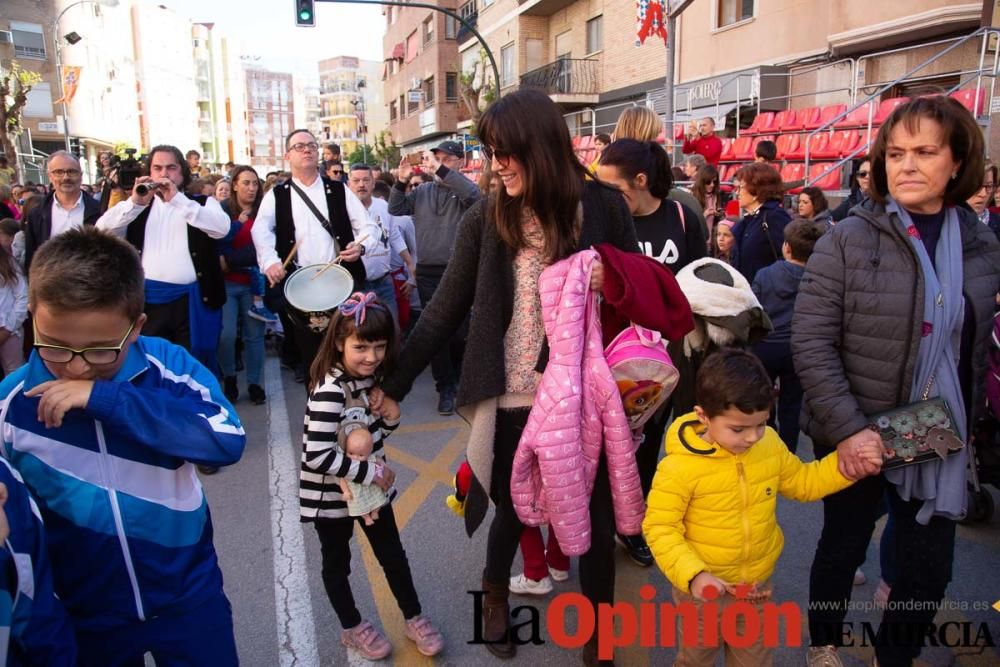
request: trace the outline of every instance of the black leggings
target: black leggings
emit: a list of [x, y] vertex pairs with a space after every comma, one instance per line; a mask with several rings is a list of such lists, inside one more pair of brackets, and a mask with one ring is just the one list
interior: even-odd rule
[[[810, 608], [808, 612], [811, 646], [841, 645], [848, 600], [852, 595], [854, 571], [864, 562], [876, 520], [881, 512], [883, 494], [888, 500], [895, 525], [895, 543], [898, 573], [889, 598], [890, 606], [885, 610], [875, 643], [877, 660], [884, 667], [909, 666], [920, 653], [922, 630], [932, 622], [951, 578], [956, 526], [955, 521], [934, 516], [926, 526], [916, 523], [916, 515], [922, 504], [919, 500], [903, 501], [894, 486], [880, 475], [861, 479], [850, 487], [824, 499], [824, 523], [810, 574]], [[816, 447], [817, 459], [828, 452]], [[855, 628], [853, 637], [860, 638], [861, 628]], [[907, 605], [911, 600], [920, 604]]]
[[[490, 584], [507, 585], [524, 526], [518, 518], [511, 499], [510, 486], [513, 460], [521, 434], [526, 424], [530, 409], [499, 410], [497, 414], [490, 496], [496, 507], [496, 513], [490, 527], [487, 547], [485, 577]], [[578, 560], [582, 593], [594, 604], [613, 602], [615, 577], [614, 540], [615, 528], [607, 466], [602, 455], [590, 502], [591, 548]]]
[[370, 527], [354, 516], [336, 519], [317, 519], [314, 523], [321, 544], [322, 560], [322, 578], [327, 594], [343, 628], [350, 629], [361, 623], [361, 616], [356, 606], [349, 582], [351, 556], [350, 543], [355, 522], [359, 523], [367, 536], [375, 556], [384, 572], [390, 588], [404, 616], [408, 620], [421, 614], [421, 607], [414, 586], [405, 551], [401, 543], [391, 504], [380, 507], [378, 519]]

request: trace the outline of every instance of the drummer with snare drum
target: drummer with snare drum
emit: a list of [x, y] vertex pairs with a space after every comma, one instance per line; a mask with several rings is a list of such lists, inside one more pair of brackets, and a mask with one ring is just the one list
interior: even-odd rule
[[[323, 177], [319, 171], [319, 147], [316, 138], [307, 130], [294, 130], [287, 136], [285, 159], [290, 163], [292, 178], [276, 186], [264, 195], [252, 232], [260, 268], [272, 287], [281, 283], [294, 268], [330, 263], [339, 257], [341, 266], [349, 272], [354, 281], [351, 291], [362, 288], [366, 277], [362, 254], [375, 252], [379, 236], [359, 199], [342, 184]], [[324, 333], [315, 326], [309, 326], [309, 314], [293, 313], [293, 331], [307, 374]], [[331, 303], [330, 310], [339, 305]]]

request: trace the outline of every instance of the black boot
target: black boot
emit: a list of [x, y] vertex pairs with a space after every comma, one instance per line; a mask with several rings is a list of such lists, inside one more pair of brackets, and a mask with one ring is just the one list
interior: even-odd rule
[[239, 394], [237, 382], [237, 378], [234, 376], [228, 376], [224, 378], [224, 394], [231, 404], [237, 401]]
[[598, 641], [595, 635], [583, 646], [581, 658], [583, 663], [586, 667], [614, 667], [614, 660], [602, 661], [598, 660]]
[[493, 584], [487, 581], [484, 574], [482, 582], [483, 589], [486, 593], [483, 610], [483, 637], [487, 643], [486, 647], [489, 652], [501, 659], [512, 659], [516, 653], [516, 647], [510, 639], [509, 581], [501, 584]]
[[654, 562], [654, 558], [642, 534], [627, 536], [618, 534], [617, 539], [632, 560], [639, 565], [643, 567], [650, 567]]

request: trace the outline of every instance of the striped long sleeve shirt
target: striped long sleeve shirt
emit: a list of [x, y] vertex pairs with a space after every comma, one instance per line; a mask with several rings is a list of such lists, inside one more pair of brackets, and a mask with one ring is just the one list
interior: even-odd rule
[[[385, 462], [384, 439], [398, 427], [399, 420], [391, 421], [373, 415], [368, 409], [368, 392], [375, 385], [372, 378], [352, 379], [339, 369], [333, 369], [309, 396], [305, 413], [300, 479], [300, 518], [304, 523], [318, 519], [344, 518], [349, 516], [347, 505], [340, 488], [339, 478], [361, 484], [373, 484], [376, 471], [370, 462], [350, 459], [337, 444], [337, 437], [344, 412], [346, 390], [351, 392], [352, 398], [361, 400], [365, 403], [369, 429], [373, 440], [373, 456], [379, 460]], [[391, 501], [396, 495], [396, 488], [389, 488], [387, 495]]]

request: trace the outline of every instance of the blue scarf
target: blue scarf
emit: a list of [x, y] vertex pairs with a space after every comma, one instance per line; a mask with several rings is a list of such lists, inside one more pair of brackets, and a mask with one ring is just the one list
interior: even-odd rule
[[[967, 443], [968, 431], [964, 401], [958, 375], [958, 362], [965, 307], [963, 292], [963, 257], [960, 225], [956, 209], [952, 206], [947, 209], [933, 264], [909, 214], [890, 197], [885, 208], [889, 214], [896, 214], [907, 233], [920, 267], [924, 285], [923, 320], [924, 335], [919, 346], [910, 393], [910, 402], [939, 397], [947, 403], [953, 419], [953, 427], [959, 437]], [[886, 471], [885, 478], [895, 485], [901, 498], [905, 500], [917, 499], [925, 501], [915, 517], [919, 523], [926, 525], [934, 515], [956, 520], [964, 517], [966, 505], [966, 468], [968, 461], [968, 449], [964, 448], [943, 461], [936, 460]]]
[[190, 353], [210, 371], [218, 376], [217, 354], [222, 325], [222, 310], [207, 308], [202, 301], [198, 281], [185, 285], [145, 279], [145, 299], [147, 303], [156, 304], [170, 303], [187, 295], [189, 310]]

